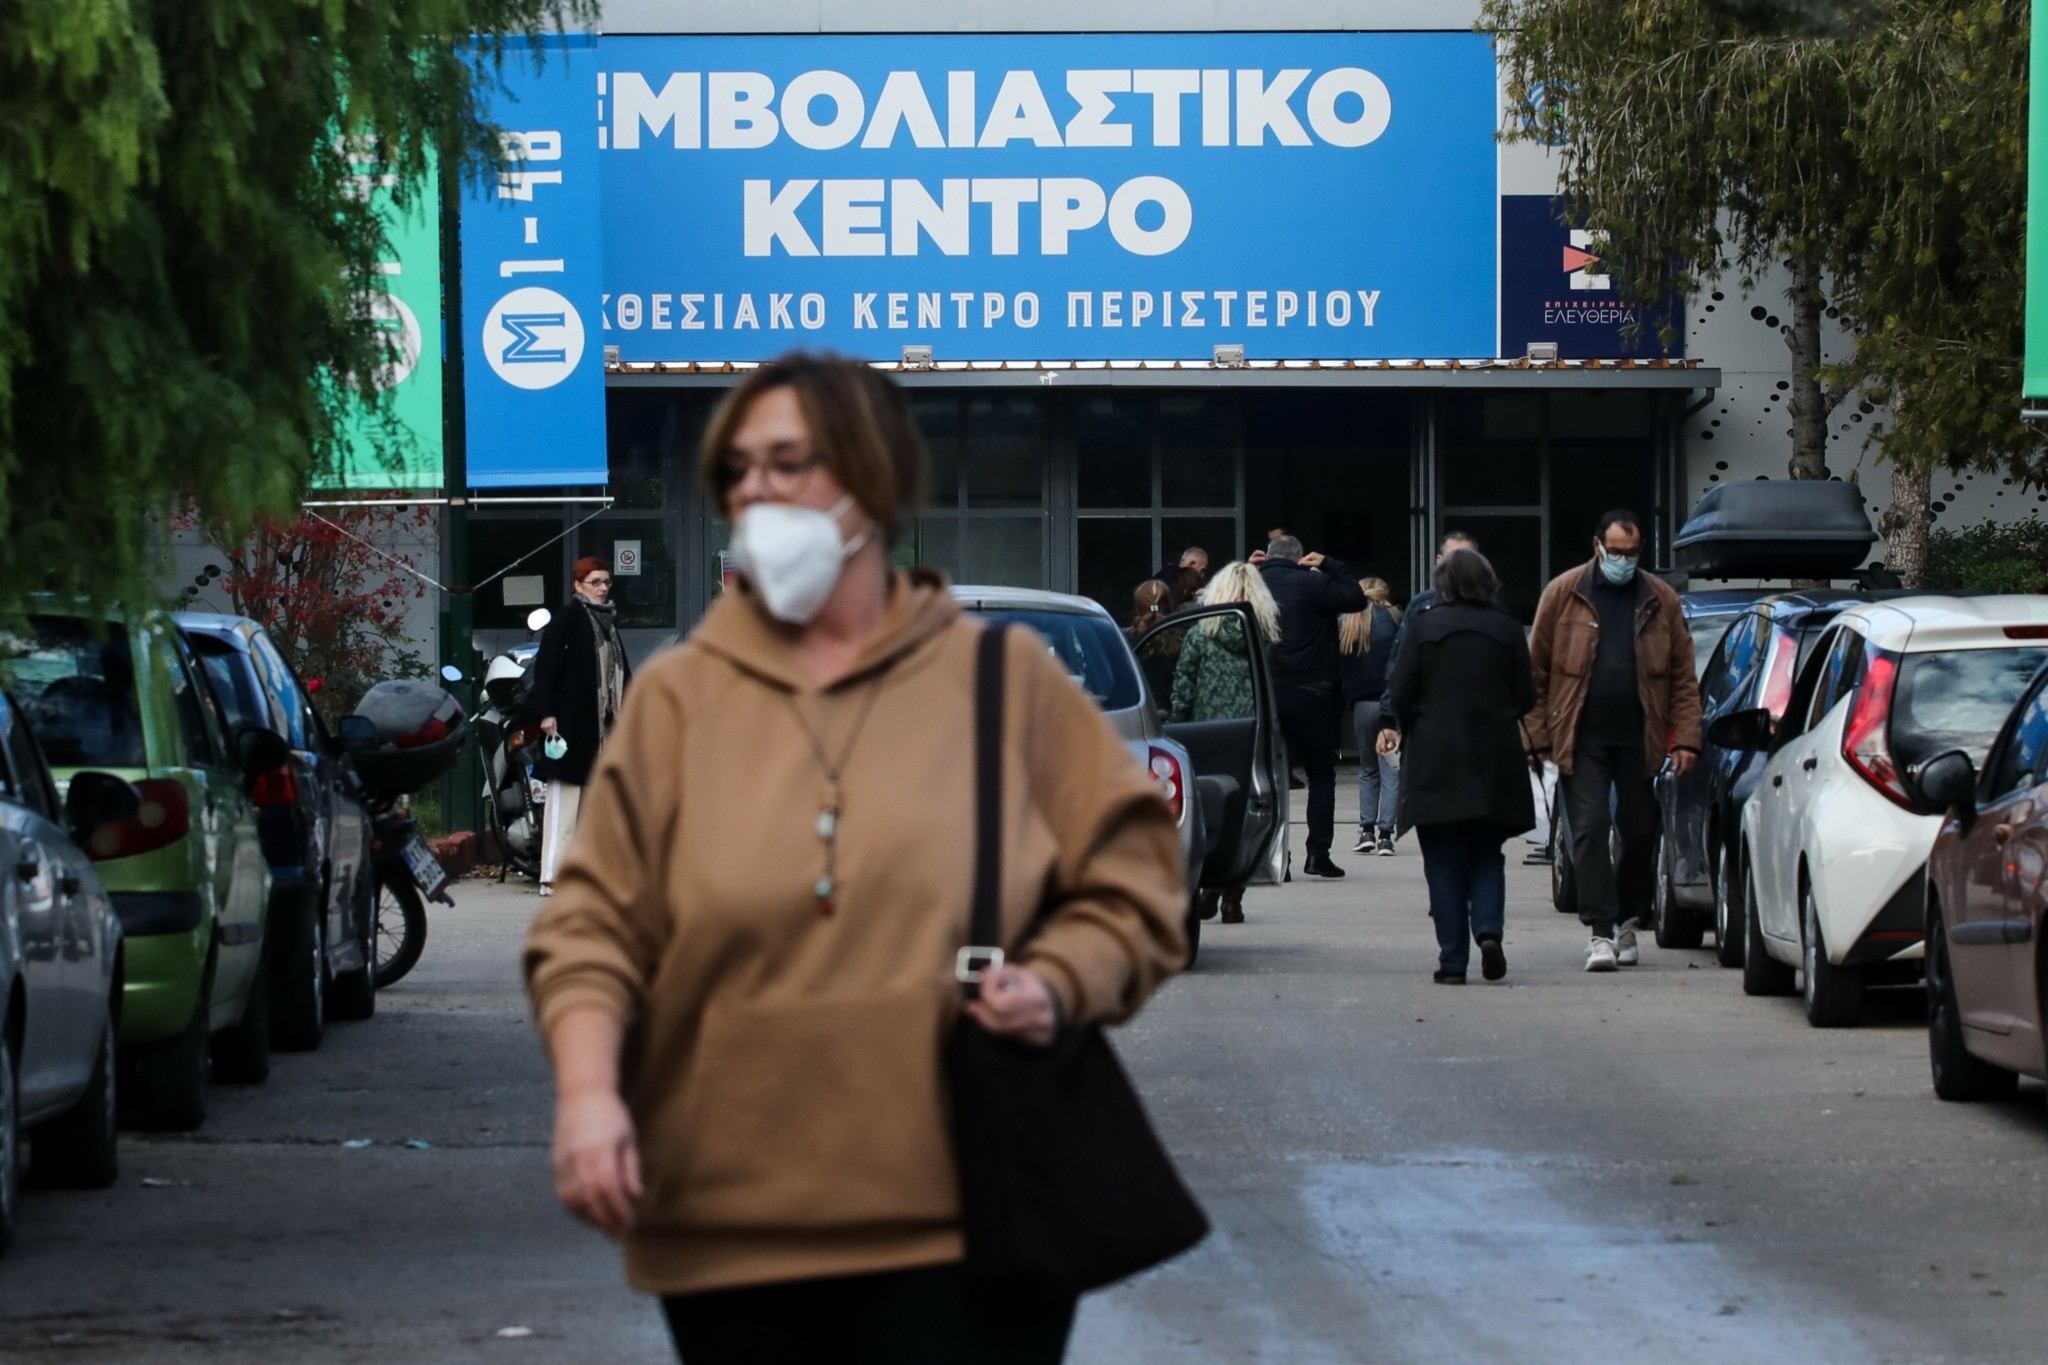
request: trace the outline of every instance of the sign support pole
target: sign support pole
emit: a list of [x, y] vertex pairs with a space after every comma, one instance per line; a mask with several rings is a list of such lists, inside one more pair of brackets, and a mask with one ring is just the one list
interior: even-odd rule
[[[474, 620], [470, 565], [466, 411], [464, 386], [465, 356], [461, 285], [461, 158], [453, 154], [440, 157], [442, 297], [441, 315], [446, 359], [443, 372], [443, 492], [448, 501], [442, 519], [442, 580], [450, 585], [443, 593], [439, 625], [439, 663], [454, 666], [480, 683], [482, 670], [472, 643]], [[445, 780], [443, 806], [449, 831], [475, 831], [481, 841], [483, 817], [478, 766], [467, 757], [476, 741], [470, 740], [463, 759]], [[471, 689], [463, 704], [474, 709], [479, 705], [477, 689]]]

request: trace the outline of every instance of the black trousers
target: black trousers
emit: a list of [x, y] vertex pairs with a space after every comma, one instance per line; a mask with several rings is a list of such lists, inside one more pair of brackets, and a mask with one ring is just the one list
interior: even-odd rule
[[1333, 684], [1325, 688], [1282, 686], [1277, 691], [1278, 713], [1290, 760], [1303, 768], [1307, 784], [1307, 853], [1327, 855], [1332, 845], [1334, 829], [1335, 770], [1341, 725], [1342, 695]]
[[956, 1264], [891, 1272], [797, 1281], [667, 1297], [661, 1302], [682, 1365], [1055, 1365], [1063, 1359], [1075, 1309], [1074, 1301], [1051, 1305], [996, 1304], [975, 1294], [962, 1264]]
[[[1571, 855], [1581, 919], [1597, 937], [1612, 938], [1618, 921], [1637, 920], [1647, 924], [1651, 901], [1653, 862], [1660, 818], [1641, 746], [1580, 742], [1573, 751], [1573, 772], [1560, 778], [1572, 833]], [[1618, 867], [1610, 852], [1610, 826], [1620, 833], [1620, 858]]]

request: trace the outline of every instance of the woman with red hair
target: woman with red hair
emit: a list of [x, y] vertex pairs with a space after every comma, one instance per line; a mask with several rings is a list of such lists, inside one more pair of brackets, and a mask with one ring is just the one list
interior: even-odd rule
[[546, 738], [534, 774], [547, 783], [540, 865], [540, 895], [552, 895], [555, 869], [575, 827], [582, 789], [616, 717], [631, 670], [617, 628], [615, 606], [608, 600], [613, 571], [607, 559], [586, 555], [573, 566], [574, 593], [568, 606], [543, 628], [535, 661], [532, 700]]

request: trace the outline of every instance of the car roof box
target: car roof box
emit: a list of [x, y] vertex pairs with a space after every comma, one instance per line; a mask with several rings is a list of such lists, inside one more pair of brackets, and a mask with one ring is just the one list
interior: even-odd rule
[[1877, 538], [1870, 525], [1859, 485], [1833, 480], [1757, 480], [1711, 487], [1700, 499], [1672, 543], [1675, 566], [1697, 578], [1835, 578], [1855, 575]]

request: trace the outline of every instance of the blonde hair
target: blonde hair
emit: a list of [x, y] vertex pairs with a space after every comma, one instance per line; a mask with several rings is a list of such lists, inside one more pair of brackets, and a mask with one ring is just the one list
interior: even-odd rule
[[1349, 655], [1369, 654], [1371, 649], [1371, 626], [1375, 611], [1388, 611], [1397, 622], [1401, 615], [1391, 605], [1389, 584], [1379, 577], [1360, 579], [1360, 588], [1368, 600], [1366, 611], [1342, 615], [1339, 624], [1339, 647], [1341, 653]]
[[[1199, 602], [1204, 606], [1228, 603], [1244, 603], [1250, 606], [1261, 633], [1269, 645], [1277, 642], [1280, 635], [1279, 608], [1258, 571], [1244, 561], [1233, 561], [1219, 570], [1199, 595]], [[1198, 628], [1212, 635], [1219, 631], [1223, 617], [1203, 621]]]

